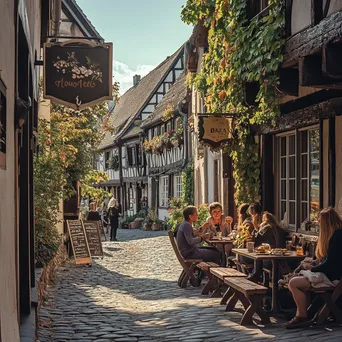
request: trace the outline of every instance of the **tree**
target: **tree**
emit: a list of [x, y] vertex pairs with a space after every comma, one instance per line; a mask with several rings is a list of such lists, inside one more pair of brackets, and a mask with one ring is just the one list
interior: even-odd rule
[[[75, 191], [72, 185], [74, 181], [80, 181], [83, 193], [92, 197], [103, 197], [106, 192], [102, 189], [93, 187], [93, 185], [107, 179], [107, 174], [93, 170], [92, 163], [95, 152], [105, 132], [110, 129], [108, 124], [110, 115], [108, 111], [107, 101], [102, 103], [79, 111], [52, 103], [50, 121], [43, 119], [39, 119], [38, 137], [39, 153], [35, 156], [34, 165], [35, 224], [36, 228], [36, 263], [41, 266], [49, 262], [54, 256], [58, 248], [58, 234], [56, 228], [58, 217], [60, 201], [69, 198]], [[118, 102], [118, 95], [119, 85], [115, 83], [113, 89], [114, 100]]]

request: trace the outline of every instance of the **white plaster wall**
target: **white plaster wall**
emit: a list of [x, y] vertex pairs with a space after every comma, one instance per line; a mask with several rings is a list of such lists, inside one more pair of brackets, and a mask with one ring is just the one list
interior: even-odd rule
[[311, 0], [293, 0], [292, 12], [291, 29], [291, 34], [293, 35], [298, 32], [311, 25]]
[[327, 16], [328, 16], [338, 11], [342, 10], [342, 1], [340, 0], [331, 0], [330, 3], [330, 4]]
[[169, 217], [170, 215], [167, 210], [167, 209], [162, 208], [164, 209], [162, 209], [158, 208], [158, 217], [160, 220], [164, 220], [164, 219]]
[[215, 161], [214, 155], [208, 148], [207, 151], [207, 196], [207, 201], [208, 203], [212, 203], [214, 200], [214, 176], [215, 178], [214, 171], [214, 159]]
[[2, 341], [19, 341], [19, 332], [17, 316], [17, 304], [16, 291], [17, 285], [16, 280], [16, 249], [17, 241], [15, 208], [16, 204], [15, 199], [15, 154], [14, 99], [15, 97], [14, 90], [15, 52], [14, 0], [5, 0], [1, 2], [0, 21], [0, 40], [2, 48], [0, 55], [0, 76], [7, 89], [7, 113], [6, 162], [6, 170], [0, 168], [0, 263], [1, 267], [0, 288], [0, 309], [1, 331]]

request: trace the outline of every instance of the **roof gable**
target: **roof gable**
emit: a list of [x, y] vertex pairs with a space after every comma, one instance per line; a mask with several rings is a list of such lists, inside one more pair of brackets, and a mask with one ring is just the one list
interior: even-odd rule
[[92, 24], [75, 0], [63, 0], [62, 5], [63, 13], [68, 17], [70, 21], [74, 22], [85, 37], [94, 37], [98, 38], [103, 41], [104, 41], [103, 37], [102, 37]]
[[109, 123], [115, 130], [115, 135], [107, 132], [100, 146], [100, 150], [113, 145], [115, 141], [124, 135], [128, 128], [130, 128], [136, 118], [138, 118], [142, 111], [149, 102], [170, 71], [178, 61], [184, 54], [183, 46], [161, 63], [147, 75], [141, 79], [139, 83], [128, 90], [120, 97], [118, 102], [115, 107]]

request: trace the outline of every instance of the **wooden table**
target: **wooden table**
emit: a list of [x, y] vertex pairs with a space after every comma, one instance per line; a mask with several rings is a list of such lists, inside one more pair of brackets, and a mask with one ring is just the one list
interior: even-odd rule
[[296, 251], [288, 251], [289, 255], [284, 255], [262, 254], [258, 254], [254, 252], [251, 253], [246, 250], [248, 249], [239, 249], [235, 248], [231, 250], [234, 253], [254, 260], [254, 262], [261, 260], [270, 260], [272, 263], [272, 311], [275, 313], [279, 312], [278, 301], [277, 302], [278, 292], [278, 282], [279, 278], [278, 263], [279, 261], [294, 260], [294, 259], [301, 260], [305, 259], [305, 255], [301, 256], [297, 255]]
[[223, 237], [222, 240], [216, 239], [209, 239], [204, 241], [208, 243], [208, 244], [216, 246], [221, 246], [220, 250], [222, 254], [222, 258], [221, 265], [222, 267], [226, 267], [227, 257], [225, 250], [225, 245], [229, 244], [233, 244], [233, 240]]

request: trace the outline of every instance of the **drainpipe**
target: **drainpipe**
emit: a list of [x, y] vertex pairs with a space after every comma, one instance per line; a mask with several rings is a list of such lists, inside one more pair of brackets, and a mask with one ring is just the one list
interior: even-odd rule
[[59, 36], [59, 31], [61, 19], [62, 0], [54, 0], [53, 5], [52, 16], [52, 20], [51, 35], [56, 37]]
[[178, 112], [181, 116], [183, 119], [183, 124], [182, 122], [183, 128], [183, 132], [184, 148], [183, 157], [182, 169], [186, 166], [188, 159], [188, 137], [186, 129], [187, 119], [187, 113], [184, 113], [182, 110], [182, 101], [178, 103], [177, 108]]

